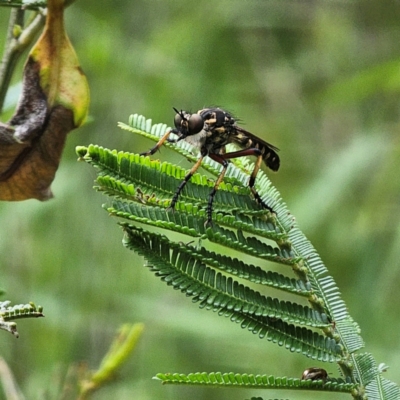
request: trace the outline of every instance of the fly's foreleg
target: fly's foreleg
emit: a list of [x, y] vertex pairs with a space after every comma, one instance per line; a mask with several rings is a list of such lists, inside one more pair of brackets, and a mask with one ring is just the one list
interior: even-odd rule
[[168, 138], [169, 136], [172, 132], [172, 130], [168, 130], [161, 138], [157, 143], [156, 145], [146, 152], [144, 152], [140, 153], [141, 156], [145, 156], [152, 155], [159, 149]]

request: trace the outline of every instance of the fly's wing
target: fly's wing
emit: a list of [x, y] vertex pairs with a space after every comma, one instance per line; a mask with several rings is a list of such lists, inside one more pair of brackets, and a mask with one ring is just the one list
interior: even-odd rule
[[238, 126], [234, 126], [233, 131], [231, 134], [231, 138], [232, 142], [237, 144], [240, 148], [256, 148], [261, 150], [264, 163], [272, 170], [277, 171], [280, 165], [280, 161], [279, 157], [277, 153], [279, 150], [278, 148], [263, 140], [251, 133]]

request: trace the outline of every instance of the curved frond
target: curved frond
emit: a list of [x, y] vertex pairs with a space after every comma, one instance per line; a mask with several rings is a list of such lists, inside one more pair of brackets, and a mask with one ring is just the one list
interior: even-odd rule
[[[348, 317], [348, 311], [341, 297], [337, 286], [332, 277], [328, 276], [323, 277], [327, 272], [326, 267], [310, 242], [298, 228], [295, 223], [285, 204], [279, 200], [278, 205], [274, 210], [277, 212], [277, 223], [284, 231], [288, 232], [288, 238], [291, 245], [291, 250], [295, 257], [301, 257], [305, 267], [307, 268], [307, 275], [313, 290], [321, 300], [332, 319], [337, 322]], [[363, 342], [360, 336], [360, 332], [355, 325], [347, 325], [347, 337], [352, 337], [354, 341], [361, 343]], [[262, 199], [264, 192], [262, 184], [263, 180], [269, 180], [261, 170], [258, 179], [259, 185], [258, 190]], [[351, 348], [353, 346], [344, 343], [345, 347]], [[271, 196], [271, 191], [269, 191], [267, 196]], [[279, 199], [279, 194], [276, 194], [276, 198]]]
[[32, 302], [26, 304], [22, 304], [10, 306], [11, 302], [9, 301], [4, 301], [0, 303], [0, 329], [5, 330], [9, 332], [18, 338], [19, 334], [17, 330], [17, 325], [13, 321], [17, 319], [30, 318], [44, 317], [43, 312], [43, 306], [37, 306]]
[[[140, 188], [140, 193], [139, 200], [145, 200], [150, 197], [152, 198], [171, 199], [187, 172], [178, 166], [168, 163], [133, 154], [108, 150], [96, 145], [90, 145], [86, 148], [81, 146], [77, 151], [81, 158], [101, 170], [98, 180], [100, 184], [97, 188], [118, 197], [125, 198], [131, 194], [135, 187]], [[249, 188], [237, 186], [222, 182], [214, 199], [214, 212], [235, 212], [239, 214], [259, 215], [263, 216], [267, 211], [251, 199]], [[209, 195], [214, 183], [200, 174], [195, 174], [182, 191], [176, 208], [179, 209], [179, 204], [196, 204], [206, 209]], [[265, 235], [271, 228], [269, 224], [263, 225], [259, 222], [258, 230]], [[283, 233], [276, 232], [276, 227], [270, 234], [270, 239], [281, 238]], [[138, 200], [135, 194], [130, 200]], [[242, 228], [246, 226], [243, 219]]]
[[199, 249], [193, 246], [180, 246], [180, 252], [186, 252], [194, 258], [222, 271], [257, 284], [265, 285], [281, 289], [282, 290], [304, 296], [311, 296], [311, 288], [301, 280], [297, 280], [272, 271], [266, 271], [259, 267], [225, 255], [209, 251], [203, 247]]
[[[394, 399], [398, 392], [397, 386], [382, 378], [372, 357], [367, 354], [354, 354], [364, 345], [358, 326], [350, 316], [336, 284], [313, 246], [300, 230], [279, 193], [272, 185], [265, 173], [260, 170], [257, 176], [256, 188], [263, 202], [274, 209], [274, 214], [262, 208], [254, 199], [248, 187], [248, 179], [255, 165], [246, 158], [235, 159], [230, 163], [213, 203], [213, 227], [205, 227], [208, 199], [215, 182], [199, 173], [195, 174], [183, 189], [173, 212], [169, 207], [171, 199], [188, 171], [178, 166], [138, 155], [114, 151], [91, 145], [77, 148], [80, 157], [98, 169], [97, 189], [112, 197], [113, 201], [105, 207], [110, 214], [138, 223], [164, 229], [215, 243], [243, 254], [243, 261], [224, 254], [217, 254], [203, 247], [177, 243], [162, 235], [121, 222], [125, 232], [124, 244], [145, 257], [149, 268], [167, 284], [180, 291], [204, 308], [215, 311], [253, 333], [288, 349], [314, 359], [328, 362], [337, 361], [346, 379], [354, 385], [329, 379], [325, 382], [295, 380], [287, 378], [262, 377], [268, 381], [301, 388], [324, 390], [336, 385], [353, 394], [355, 398], [362, 400], [365, 386], [369, 399]], [[157, 142], [169, 128], [164, 124], [154, 124], [136, 113], [129, 118], [129, 125], [119, 123], [121, 128]], [[180, 378], [190, 384], [204, 384], [206, 380], [231, 384], [238, 379], [249, 380], [250, 376], [230, 374], [195, 374], [187, 375], [162, 375], [167, 383], [178, 383]], [[309, 300], [311, 307], [266, 296], [253, 289], [254, 284], [269, 286], [305, 297]], [[244, 261], [246, 256], [289, 266], [288, 271], [296, 275], [297, 280]], [[173, 144], [165, 141], [165, 146], [170, 147], [191, 161], [197, 161], [197, 151], [185, 140]], [[222, 166], [206, 156], [201, 167], [216, 177], [221, 171]]]
[[201, 373], [181, 374], [177, 373], [171, 374], [158, 374], [153, 378], [159, 380], [164, 384], [204, 385], [206, 386], [225, 387], [239, 386], [245, 388], [270, 389], [314, 390], [336, 392], [350, 392], [354, 389], [355, 385], [346, 383], [341, 379], [337, 379], [333, 378], [325, 382], [321, 380], [311, 381], [313, 380], [302, 380], [297, 378], [277, 377], [270, 375], [262, 375], [227, 373], [214, 372], [212, 373]]
[[[332, 318], [337, 322], [349, 317], [347, 308], [344, 302], [340, 297], [340, 293], [336, 285], [336, 284], [331, 276], [322, 277], [318, 280], [320, 287], [321, 291], [319, 295], [324, 299], [325, 303], [329, 304]], [[353, 334], [354, 330], [354, 324], [353, 329], [349, 328], [348, 333], [351, 329]]]
[[[183, 252], [176, 246], [171, 246], [171, 242], [164, 236], [144, 231], [136, 227], [125, 224], [123, 226], [126, 233], [124, 245], [135, 250], [140, 254], [144, 255], [148, 262], [148, 267], [165, 282], [189, 296], [193, 298], [193, 302], [200, 302], [200, 307], [218, 311], [222, 314], [232, 311], [254, 316], [278, 318], [293, 323], [315, 327], [323, 327], [329, 324], [325, 316], [309, 307], [286, 301], [282, 301], [265, 296], [216, 271], [199, 260], [194, 258], [190, 254]], [[259, 324], [266, 324], [269, 320], [259, 320]]]
[[361, 381], [365, 386], [371, 382], [378, 375], [378, 371], [376, 363], [374, 359], [370, 353], [362, 353], [354, 355], [354, 359], [358, 362], [356, 362], [357, 367], [354, 372], [357, 379]]
[[229, 317], [234, 322], [240, 323], [242, 329], [246, 329], [262, 338], [266, 338], [267, 340], [277, 344], [292, 352], [300, 353], [309, 358], [320, 361], [327, 362], [341, 361], [343, 358], [343, 348], [333, 339], [329, 338], [309, 329], [285, 322], [279, 318], [261, 317], [246, 314], [238, 312], [228, 312], [222, 315]]
[[43, 317], [43, 306], [37, 306], [32, 302], [26, 304], [22, 304], [10, 306], [10, 301], [0, 302], [0, 318], [6, 321], [10, 321], [18, 319]]
[[288, 265], [293, 265], [300, 260], [299, 259], [291, 258], [289, 254], [285, 252], [285, 249], [280, 249], [277, 247], [273, 247], [261, 241], [254, 237], [247, 238], [243, 235], [242, 231], [238, 230], [237, 233], [231, 230], [225, 229], [220, 226], [214, 226], [212, 229], [210, 228], [206, 230], [207, 238], [211, 241], [223, 245], [250, 255], [255, 257]]
[[341, 339], [341, 341], [344, 345], [349, 353], [353, 353], [358, 350], [364, 347], [364, 342], [359, 334], [354, 336], [354, 329], [359, 329], [353, 320], [349, 317], [346, 318], [335, 322], [337, 328], [337, 332]]
[[380, 375], [377, 375], [374, 381], [367, 385], [365, 392], [369, 400], [398, 400], [400, 397], [400, 389], [395, 383], [384, 378]]
[[161, 208], [157, 206], [153, 207], [147, 206], [132, 202], [122, 202], [117, 200], [113, 202], [111, 207], [104, 206], [110, 214], [128, 219], [134, 221], [158, 227], [167, 229], [194, 237], [202, 237], [205, 233], [204, 225], [206, 221], [206, 217], [197, 217], [169, 209]]
[[[195, 237], [206, 237], [211, 241], [216, 243], [248, 254], [258, 258], [292, 266], [302, 259], [298, 258], [291, 258], [291, 253], [284, 248], [273, 247], [260, 241], [254, 237], [250, 237], [246, 238], [240, 230], [236, 232], [217, 226], [205, 229], [206, 217], [204, 211], [190, 205], [185, 209], [182, 204], [175, 210], [167, 209], [156, 206], [146, 205], [130, 202], [115, 200], [111, 206], [105, 207], [109, 213], [120, 217], [158, 227], [167, 229], [186, 234]], [[186, 211], [182, 213], [182, 208]]]

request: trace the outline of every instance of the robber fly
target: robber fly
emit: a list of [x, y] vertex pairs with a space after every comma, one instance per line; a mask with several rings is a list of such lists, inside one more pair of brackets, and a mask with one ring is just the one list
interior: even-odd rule
[[[204, 108], [195, 113], [191, 113], [173, 108], [176, 113], [174, 120], [175, 128], [168, 130], [155, 146], [148, 151], [140, 155], [152, 155], [160, 148], [165, 141], [175, 143], [184, 140], [200, 150], [200, 156], [177, 189], [172, 199], [170, 207], [173, 209], [183, 188], [200, 166], [204, 157], [209, 157], [224, 166], [215, 183], [214, 187], [209, 196], [207, 210], [207, 220], [206, 225], [212, 222], [212, 206], [215, 194], [225, 175], [230, 159], [246, 156], [256, 156], [257, 159], [248, 184], [256, 200], [266, 208], [272, 212], [272, 208], [264, 203], [254, 187], [256, 177], [260, 168], [262, 161], [273, 171], [278, 171], [280, 163], [277, 148], [238, 126], [231, 114], [219, 108]], [[229, 142], [238, 145], [242, 150], [226, 153], [226, 146]], [[176, 135], [176, 139], [168, 138], [172, 132]]]

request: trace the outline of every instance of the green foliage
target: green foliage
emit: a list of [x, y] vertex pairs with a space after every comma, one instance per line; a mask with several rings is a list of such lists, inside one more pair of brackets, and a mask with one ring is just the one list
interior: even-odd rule
[[338, 392], [347, 392], [357, 388], [355, 384], [346, 383], [341, 379], [335, 379], [333, 378], [326, 382], [322, 380], [303, 380], [295, 378], [278, 377], [263, 375], [240, 374], [228, 373], [193, 373], [188, 375], [182, 374], [157, 374], [155, 379], [161, 380], [163, 384], [175, 384], [184, 383], [190, 385], [204, 385], [218, 387], [232, 387], [236, 386], [240, 387], [266, 389], [283, 389], [281, 388], [296, 390], [314, 390]]
[[116, 374], [126, 360], [135, 348], [144, 328], [143, 324], [137, 323], [139, 324], [126, 324], [122, 326], [113, 341], [107, 353], [102, 360], [98, 370], [90, 373], [86, 371], [86, 375], [84, 379], [81, 378], [78, 385], [80, 386], [79, 400], [87, 399], [92, 393], [111, 381], [115, 379]]
[[[400, 394], [396, 385], [382, 380], [371, 354], [357, 355], [356, 351], [363, 347], [358, 325], [352, 319], [333, 279], [313, 247], [296, 225], [279, 194], [262, 171], [258, 175], [256, 184], [262, 200], [275, 210], [273, 214], [263, 208], [252, 199], [246, 184], [251, 164], [245, 159], [231, 165], [226, 174], [227, 178], [216, 195], [213, 210], [213, 227], [206, 227], [205, 209], [213, 181], [197, 173], [182, 192], [175, 210], [168, 209], [170, 201], [185, 173], [183, 169], [175, 165], [132, 154], [108, 150], [98, 146], [77, 147], [78, 156], [98, 169], [97, 188], [112, 198], [111, 203], [103, 206], [110, 214], [130, 221], [120, 223], [125, 233], [124, 245], [145, 257], [148, 268], [170, 286], [188, 296], [202, 308], [211, 310], [255, 334], [289, 350], [323, 362], [337, 362], [345, 385], [330, 377], [326, 382], [299, 381], [299, 379], [266, 377], [260, 379], [275, 388], [278, 381], [281, 388], [306, 387], [311, 390], [346, 391], [358, 399], [364, 399], [367, 392], [375, 399], [395, 399]], [[187, 375], [157, 375], [163, 382], [191, 384], [218, 381], [244, 387], [249, 383], [248, 375], [218, 374], [206, 379], [202, 374]], [[166, 124], [153, 124], [142, 116], [132, 115], [129, 125], [119, 124], [125, 129], [156, 141], [165, 133]], [[150, 230], [150, 226], [196, 238], [197, 244], [185, 244], [170, 234], [166, 235]], [[264, 295], [265, 285], [290, 294], [294, 299], [289, 301]], [[226, 255], [224, 248], [257, 259], [260, 264], [256, 266]], [[172, 147], [191, 160], [195, 160], [193, 148], [182, 141]], [[205, 159], [204, 168], [212, 174], [218, 175], [220, 166], [211, 160]], [[264, 261], [280, 264], [285, 271], [283, 275], [272, 271]], [[203, 245], [208, 242], [221, 249], [221, 254], [212, 251]], [[300, 302], [308, 299], [308, 307]]]
[[14, 335], [14, 336], [19, 337], [19, 335], [15, 321], [16, 319], [35, 318], [44, 316], [42, 312], [44, 307], [40, 306], [36, 306], [32, 301], [28, 304], [21, 304], [10, 306], [11, 302], [9, 301], [0, 302], [0, 329], [6, 330]]
[[[91, 370], [86, 362], [80, 361], [69, 365], [67, 371], [60, 371], [53, 375], [50, 385], [44, 385], [40, 398], [59, 400], [86, 400], [92, 397], [94, 392], [98, 393], [102, 389], [115, 383], [122, 367], [130, 357], [132, 353], [137, 347], [139, 339], [141, 338], [144, 326], [141, 322], [134, 324], [125, 324], [120, 327], [114, 335], [114, 338], [105, 355], [101, 354], [102, 358], [100, 364], [96, 370]], [[22, 400], [25, 398], [16, 387], [12, 392], [8, 392], [8, 398], [12, 398], [16, 400]], [[10, 374], [9, 381], [12, 374], [10, 370]]]
[[[338, 0], [307, 2], [221, 0], [210, 7], [210, 1], [164, 2], [102, 2], [88, 0], [75, 2], [66, 12], [68, 29], [93, 91], [90, 123], [69, 135], [62, 163], [55, 181], [55, 199], [49, 202], [0, 203], [0, 260], [3, 284], [13, 304], [24, 303], [28, 297], [47, 307], [46, 320], [17, 322], [23, 341], [2, 334], [2, 352], [28, 399], [42, 399], [43, 384], [53, 385], [51, 371], [79, 360], [87, 360], [91, 368], [97, 367], [116, 326], [133, 318], [144, 321], [149, 328], [144, 336], [145, 350], [136, 354], [140, 368], [125, 368], [113, 386], [95, 394], [96, 400], [142, 398], [190, 398], [194, 400], [241, 399], [262, 394], [262, 398], [288, 398], [287, 392], [269, 391], [212, 390], [207, 388], [166, 387], [147, 381], [156, 371], [236, 371], [299, 377], [305, 368], [318, 363], [299, 355], [290, 356], [286, 351], [235, 328], [225, 319], [210, 313], [196, 312], [194, 305], [155, 279], [141, 264], [141, 258], [121, 247], [117, 228], [98, 206], [100, 195], [91, 189], [94, 172], [77, 164], [74, 149], [77, 144], [97, 143], [107, 147], [139, 152], [150, 147], [148, 139], [118, 131], [115, 121], [135, 110], [172, 124], [172, 106], [193, 110], [209, 105], [221, 105], [242, 119], [243, 126], [281, 149], [282, 169], [271, 176], [301, 227], [318, 250], [344, 297], [351, 313], [361, 327], [368, 351], [391, 366], [382, 376], [400, 383], [399, 331], [400, 237], [400, 181], [397, 174], [400, 168], [398, 72], [400, 9], [395, 1]], [[266, 268], [267, 262], [213, 247], [209, 249], [292, 277], [290, 268], [279, 264]], [[154, 157], [188, 167], [186, 160], [165, 149]], [[4, 38], [10, 9], [1, 8], [0, 19]], [[346, 398], [345, 394], [319, 393], [318, 399]], [[333, 377], [338, 375], [335, 363], [322, 365]], [[304, 400], [312, 398], [309, 392], [297, 392], [291, 397]], [[15, 70], [13, 92], [18, 92], [21, 75]], [[268, 288], [266, 295], [293, 300]], [[9, 109], [19, 97], [8, 92]], [[368, 77], [368, 70], [375, 76], [375, 82]], [[349, 337], [354, 328], [350, 322]]]

